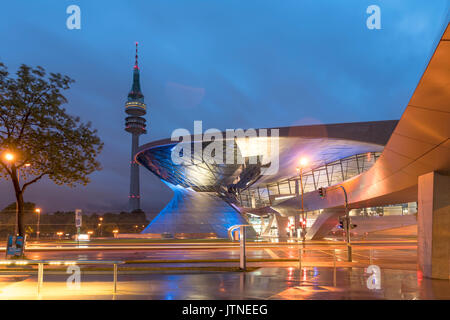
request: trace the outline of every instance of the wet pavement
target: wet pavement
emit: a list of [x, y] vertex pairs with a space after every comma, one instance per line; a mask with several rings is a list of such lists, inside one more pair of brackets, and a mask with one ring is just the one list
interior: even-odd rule
[[[0, 267], [0, 299], [295, 299], [450, 299], [450, 286], [448, 280], [432, 280], [423, 278], [417, 268], [417, 244], [411, 241], [378, 241], [353, 243], [353, 262], [347, 262], [347, 248], [341, 243], [326, 242], [308, 243], [304, 246], [298, 243], [272, 244], [254, 244], [247, 247], [247, 265], [253, 272], [236, 272], [239, 256], [239, 247], [228, 244], [191, 245], [187, 244], [169, 246], [163, 244], [132, 248], [125, 246], [118, 248], [77, 248], [52, 250], [38, 249], [27, 252], [27, 258], [35, 260], [126, 260], [130, 263], [119, 266], [118, 289], [117, 294], [113, 294], [113, 276], [111, 266], [94, 270], [87, 266], [80, 266], [81, 284], [79, 288], [68, 287], [66, 282], [69, 276], [62, 267], [59, 272], [50, 266], [45, 267], [42, 295], [37, 296], [37, 274], [36, 267], [24, 269]], [[374, 270], [366, 272], [368, 265], [377, 265], [380, 269], [380, 277]]]
[[81, 272], [80, 288], [68, 287], [66, 281], [70, 275], [63, 273], [47, 272], [44, 277], [44, 282], [40, 297], [37, 296], [37, 274], [21, 275], [0, 275], [0, 299], [157, 299], [161, 300], [182, 299], [287, 299], [293, 300], [312, 299], [404, 299], [408, 300], [423, 299], [450, 299], [450, 282], [446, 280], [432, 280], [423, 278], [418, 271], [382, 269], [378, 282], [371, 281], [374, 274], [366, 273], [364, 268], [340, 268], [318, 267], [305, 267], [300, 270], [294, 267], [278, 267], [274, 268], [261, 268], [251, 272], [207, 272], [133, 273], [119, 272], [117, 295], [112, 293], [112, 272]]
[[[27, 253], [27, 259], [40, 260], [62, 259], [69, 260], [109, 260], [154, 261], [162, 260], [167, 261], [234, 259], [239, 259], [239, 247], [230, 248], [217, 246], [219, 247], [207, 249], [161, 249], [157, 250], [137, 249], [132, 250], [124, 249], [102, 250], [86, 250], [82, 249], [78, 250], [60, 251], [35, 251]], [[341, 245], [313, 246], [304, 246], [293, 245], [291, 246], [286, 246], [259, 248], [247, 247], [247, 259], [254, 260], [262, 259], [265, 260], [276, 260], [285, 259], [298, 260], [300, 251], [302, 249], [302, 258], [305, 263], [324, 262], [332, 262], [334, 254], [338, 262], [347, 260], [347, 249]], [[388, 262], [396, 264], [413, 265], [415, 270], [417, 255], [417, 247], [409, 244], [397, 245], [377, 245], [353, 246], [353, 261], [367, 261], [371, 259], [379, 263], [384, 263]]]

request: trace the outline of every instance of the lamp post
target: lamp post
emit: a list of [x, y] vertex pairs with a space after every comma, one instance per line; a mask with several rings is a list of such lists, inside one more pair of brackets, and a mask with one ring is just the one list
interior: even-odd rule
[[[347, 245], [348, 255], [348, 261], [352, 263], [352, 249], [350, 241], [351, 237], [350, 236], [350, 230], [352, 227], [349, 212], [348, 200], [348, 196], [345, 187], [341, 185], [335, 187], [333, 187], [328, 190], [333, 190], [340, 189], [342, 190], [344, 194], [345, 206], [345, 217], [344, 226], [345, 236], [346, 234], [345, 240]], [[322, 186], [318, 189], [319, 195], [321, 198], [325, 198], [325, 190]]]
[[37, 214], [37, 240], [39, 240], [40, 236], [40, 216], [41, 210], [40, 208], [36, 208], [35, 211]]
[[100, 223], [98, 223], [98, 226], [100, 230], [99, 231], [100, 237], [102, 237], [102, 225], [103, 217], [100, 217], [99, 219]]
[[352, 260], [352, 249], [350, 241], [351, 241], [350, 232], [351, 225], [349, 213], [348, 204], [348, 200], [347, 193], [344, 187], [343, 186], [339, 186], [342, 190], [344, 192], [345, 202], [345, 222], [344, 226], [346, 234], [346, 239], [348, 255], [348, 261], [351, 262]]
[[301, 194], [301, 211], [302, 223], [301, 227], [302, 231], [302, 241], [305, 242], [306, 238], [306, 223], [304, 210], [304, 206], [303, 193], [304, 193], [303, 186], [302, 178], [303, 172], [303, 167], [307, 165], [308, 161], [306, 158], [302, 157], [299, 163], [300, 165], [301, 166], [297, 167], [297, 171], [299, 178]]
[[[14, 172], [16, 172], [16, 168], [14, 163], [15, 157], [15, 155], [14, 154], [10, 152], [6, 152], [4, 155], [4, 159], [9, 163], [11, 164], [11, 170]], [[19, 205], [16, 199], [16, 220], [14, 232], [14, 235], [17, 236], [18, 232], [18, 215], [19, 209], [18, 207]], [[17, 171], [17, 178], [19, 184], [20, 175], [20, 171]]]
[[[17, 174], [17, 183], [19, 186], [19, 190], [20, 188], [20, 168], [21, 167], [17, 168], [15, 162], [16, 156], [13, 152], [8, 151], [3, 154], [3, 156], [4, 160], [9, 163], [11, 164], [11, 170], [13, 174]], [[15, 226], [14, 233], [17, 237], [18, 233], [18, 229], [19, 213], [19, 204], [16, 198], [16, 221]], [[31, 165], [30, 163], [27, 163], [23, 164], [25, 168], [29, 168]]]

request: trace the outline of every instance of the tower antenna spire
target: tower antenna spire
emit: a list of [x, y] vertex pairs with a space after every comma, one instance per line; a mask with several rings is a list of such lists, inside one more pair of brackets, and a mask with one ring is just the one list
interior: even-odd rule
[[136, 44], [136, 51], [135, 60], [135, 64], [134, 68], [137, 69], [139, 69], [138, 64], [138, 42], [134, 43]]

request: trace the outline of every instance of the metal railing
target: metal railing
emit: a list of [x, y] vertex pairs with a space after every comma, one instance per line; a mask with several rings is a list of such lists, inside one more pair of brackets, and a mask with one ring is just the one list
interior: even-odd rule
[[249, 227], [249, 225], [243, 225], [245, 224], [240, 225], [236, 225], [232, 226], [228, 229], [228, 235], [234, 242], [233, 231], [239, 228], [239, 232], [240, 250], [240, 269], [245, 271], [246, 269], [246, 238], [245, 227]]
[[113, 265], [113, 293], [116, 294], [117, 290], [117, 283], [118, 265], [126, 263], [123, 261], [114, 261], [92, 260], [19, 260], [0, 260], [0, 265], [13, 265], [17, 266], [34, 265], [38, 265], [38, 275], [37, 294], [40, 295], [43, 285], [44, 265], [55, 266], [60, 266], [83, 265]]
[[[329, 187], [347, 180], [370, 169], [375, 163], [380, 156], [382, 152], [369, 152], [355, 155], [354, 155], [322, 165], [313, 169], [305, 170], [302, 174], [302, 185], [305, 193], [317, 190], [320, 187]], [[252, 207], [252, 197], [256, 208], [263, 207], [271, 205], [271, 196], [295, 196], [296, 184], [301, 179], [294, 174], [292, 177], [264, 185], [259, 185], [240, 192], [241, 205], [247, 207]]]

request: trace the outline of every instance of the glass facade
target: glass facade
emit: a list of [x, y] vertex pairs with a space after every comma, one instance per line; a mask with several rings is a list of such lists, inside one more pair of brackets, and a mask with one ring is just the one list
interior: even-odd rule
[[[334, 185], [351, 178], [371, 168], [381, 154], [381, 152], [370, 152], [359, 154], [335, 161], [313, 169], [308, 169], [302, 172], [303, 192], [310, 192], [316, 190], [320, 187], [328, 187]], [[255, 208], [270, 206], [274, 198], [277, 199], [284, 197], [294, 196], [296, 193], [296, 187], [300, 179], [298, 175], [293, 176], [275, 183], [264, 185], [266, 186], [259, 185], [253, 188], [252, 187], [239, 192], [239, 200], [242, 207]]]

